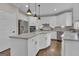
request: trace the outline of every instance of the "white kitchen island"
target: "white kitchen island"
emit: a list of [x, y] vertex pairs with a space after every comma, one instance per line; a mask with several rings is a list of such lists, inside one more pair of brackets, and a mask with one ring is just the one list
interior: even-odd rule
[[38, 31], [40, 32], [36, 32], [24, 34], [21, 35], [9, 36], [10, 38], [10, 44], [11, 52], [11, 56], [35, 56], [41, 48], [42, 49], [49, 47], [47, 46], [50, 46], [51, 40], [51, 31]]

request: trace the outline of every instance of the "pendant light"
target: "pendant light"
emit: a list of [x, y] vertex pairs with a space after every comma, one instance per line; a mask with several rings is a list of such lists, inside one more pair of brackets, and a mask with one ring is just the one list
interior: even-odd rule
[[32, 16], [32, 13], [30, 9], [30, 3], [28, 3], [28, 9], [26, 15], [28, 16]]
[[34, 17], [37, 17], [36, 10], [36, 2], [35, 4], [35, 13]]
[[38, 19], [40, 19], [40, 5], [38, 5], [39, 9], [39, 14]]

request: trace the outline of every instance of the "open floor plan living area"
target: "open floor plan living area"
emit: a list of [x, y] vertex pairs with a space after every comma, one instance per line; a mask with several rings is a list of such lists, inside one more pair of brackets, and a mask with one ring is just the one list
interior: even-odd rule
[[79, 56], [79, 3], [0, 3], [0, 56]]

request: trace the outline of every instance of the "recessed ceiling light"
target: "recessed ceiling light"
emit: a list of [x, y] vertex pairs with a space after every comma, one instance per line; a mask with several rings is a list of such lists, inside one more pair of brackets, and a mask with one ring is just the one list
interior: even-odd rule
[[28, 5], [24, 6], [27, 7], [28, 7]]
[[56, 9], [55, 7], [54, 11], [58, 10]]

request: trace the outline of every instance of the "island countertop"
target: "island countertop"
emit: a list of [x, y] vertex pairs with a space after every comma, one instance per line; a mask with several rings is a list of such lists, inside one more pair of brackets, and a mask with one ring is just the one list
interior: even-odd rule
[[10, 37], [8, 38], [12, 38], [21, 39], [28, 39], [40, 34], [40, 35], [43, 34], [50, 33], [52, 31], [37, 31], [35, 32], [27, 33], [19, 35], [8, 36]]

